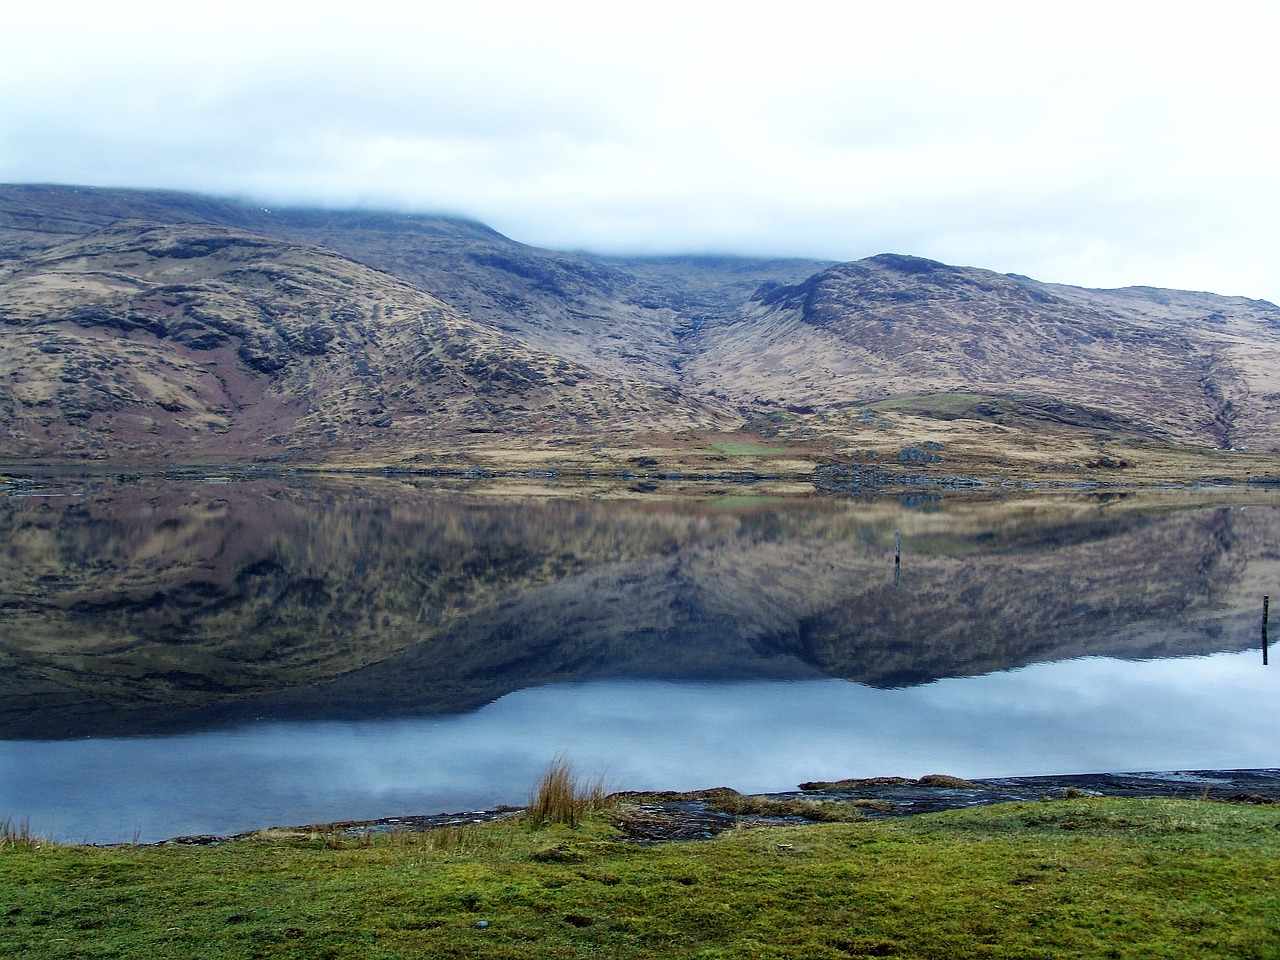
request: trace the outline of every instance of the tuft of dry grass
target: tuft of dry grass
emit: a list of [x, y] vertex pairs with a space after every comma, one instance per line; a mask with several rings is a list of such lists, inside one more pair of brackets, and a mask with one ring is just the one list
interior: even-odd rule
[[31, 831], [29, 819], [15, 825], [11, 818], [7, 817], [0, 821], [0, 850], [11, 849], [32, 849], [39, 845], [38, 839]]
[[485, 829], [480, 824], [467, 824], [451, 825], [424, 831], [415, 838], [410, 835], [401, 835], [395, 839], [407, 846], [415, 841], [427, 852], [449, 855], [482, 853], [502, 844], [495, 844], [496, 840], [506, 836], [506, 833], [495, 828]]
[[603, 808], [606, 804], [603, 778], [598, 776], [588, 781], [582, 781], [568, 759], [558, 756], [548, 767], [533, 788], [526, 813], [526, 821], [533, 830], [551, 823], [577, 827], [588, 813]]

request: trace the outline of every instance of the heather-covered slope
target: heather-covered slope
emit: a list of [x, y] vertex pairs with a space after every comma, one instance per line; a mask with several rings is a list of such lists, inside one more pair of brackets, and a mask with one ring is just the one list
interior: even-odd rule
[[317, 459], [352, 450], [409, 456], [427, 446], [485, 433], [537, 435], [573, 434], [639, 420], [651, 428], [672, 430], [719, 421], [721, 414], [648, 380], [608, 377], [488, 324], [478, 323], [415, 286], [319, 247], [275, 240], [227, 227], [125, 221], [0, 266], [0, 383], [0, 421], [7, 460], [65, 456], [126, 462], [287, 456]]
[[669, 387], [677, 383], [679, 365], [690, 354], [686, 341], [708, 318], [733, 314], [763, 283], [796, 283], [828, 264], [815, 261], [713, 257], [609, 258], [536, 249], [512, 240], [481, 224], [459, 218], [368, 212], [272, 209], [172, 192], [78, 189], [49, 186], [0, 186], [0, 256], [27, 256], [57, 243], [133, 219], [158, 224], [206, 224], [324, 249], [399, 278], [443, 300], [474, 321], [517, 336], [536, 347], [626, 380], [637, 376]]
[[[711, 462], [718, 439], [743, 429], [802, 444], [807, 463], [912, 457], [924, 441], [947, 448], [912, 469], [1017, 477], [1091, 478], [1097, 473], [1137, 481], [1273, 473], [1270, 461], [1223, 464], [1207, 454], [1241, 448], [1265, 454], [1280, 448], [1280, 307], [1242, 298], [1144, 288], [1088, 290], [891, 254], [834, 266], [810, 261], [712, 257], [610, 258], [528, 248], [470, 220], [388, 213], [282, 210], [176, 193], [37, 186], [0, 186], [0, 432], [4, 460], [101, 459], [123, 462], [197, 459], [437, 464], [455, 452], [504, 464], [539, 444], [586, 471], [651, 455], [673, 473]], [[691, 440], [701, 442], [701, 461], [680, 459]]]
[[734, 399], [752, 397], [778, 408], [805, 413], [866, 403], [897, 395], [954, 392], [1050, 399], [1101, 410], [1135, 433], [1216, 446], [1275, 444], [1280, 438], [1280, 369], [1271, 360], [1280, 357], [1280, 309], [1264, 302], [1170, 291], [1088, 291], [896, 255], [883, 255], [830, 268], [797, 285], [763, 288], [740, 318], [706, 328], [703, 349], [690, 372], [701, 390]]

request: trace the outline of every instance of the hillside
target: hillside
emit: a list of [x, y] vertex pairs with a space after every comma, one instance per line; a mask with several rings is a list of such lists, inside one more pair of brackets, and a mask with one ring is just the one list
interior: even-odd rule
[[139, 461], [324, 455], [351, 449], [409, 455], [425, 446], [483, 433], [566, 435], [639, 420], [651, 429], [675, 430], [720, 422], [726, 415], [644, 377], [608, 376], [489, 324], [477, 322], [415, 286], [319, 247], [270, 239], [233, 228], [191, 224], [167, 225], [129, 220], [30, 254], [6, 267], [0, 287], [0, 316], [5, 344], [0, 370], [6, 388], [0, 399], [5, 450], [17, 458], [69, 457]]
[[894, 254], [825, 269], [798, 285], [764, 288], [736, 320], [711, 326], [694, 371], [695, 382], [709, 393], [733, 397], [753, 393], [766, 403], [801, 413], [855, 405], [908, 393], [1018, 394], [1061, 400], [1107, 412], [1135, 433], [1224, 447], [1274, 443], [1280, 423], [1280, 371], [1269, 361], [1280, 357], [1280, 310], [1264, 302], [1164, 291], [1086, 291]]
[[[727, 441], [745, 431], [779, 444], [799, 476], [822, 462], [892, 464], [905, 457], [923, 472], [1093, 478], [1099, 472], [1133, 481], [1275, 473], [1270, 453], [1280, 447], [1280, 308], [1260, 300], [1137, 287], [1099, 292], [889, 253], [848, 264], [718, 257], [618, 258], [528, 248], [470, 220], [393, 213], [278, 210], [187, 194], [42, 186], [0, 186], [0, 427], [5, 461], [94, 460], [134, 463], [189, 461], [438, 464], [456, 455], [468, 463], [595, 469], [648, 457], [674, 471], [713, 470]], [[917, 458], [922, 443], [944, 452]], [[1254, 454], [1223, 461], [1231, 448]]]

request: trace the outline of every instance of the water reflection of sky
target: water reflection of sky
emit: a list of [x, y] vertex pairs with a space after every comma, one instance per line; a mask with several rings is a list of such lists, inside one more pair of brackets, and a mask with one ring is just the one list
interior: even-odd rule
[[1274, 708], [1278, 668], [1262, 668], [1258, 652], [1143, 662], [1091, 659], [1039, 665], [982, 677], [949, 679], [910, 689], [882, 690], [837, 680], [711, 684], [644, 682], [598, 682], [550, 686], [513, 693], [474, 713], [452, 717], [357, 723], [271, 723], [183, 736], [46, 742], [0, 742], [0, 818], [29, 819], [34, 831], [66, 840], [152, 840], [186, 833], [226, 833], [266, 826], [472, 809], [525, 801], [529, 785], [552, 757], [564, 753], [586, 774], [603, 774], [610, 789], [682, 789], [726, 785], [748, 792], [791, 789], [802, 780], [941, 772], [972, 777], [1115, 771], [1268, 767], [1280, 765], [1280, 720]]

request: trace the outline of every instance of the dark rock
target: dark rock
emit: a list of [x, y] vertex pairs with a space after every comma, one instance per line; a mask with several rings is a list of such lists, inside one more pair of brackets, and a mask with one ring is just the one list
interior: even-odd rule
[[908, 446], [901, 451], [898, 456], [898, 462], [904, 465], [915, 462], [922, 463], [933, 463], [942, 462], [943, 458], [935, 453], [917, 446]]

